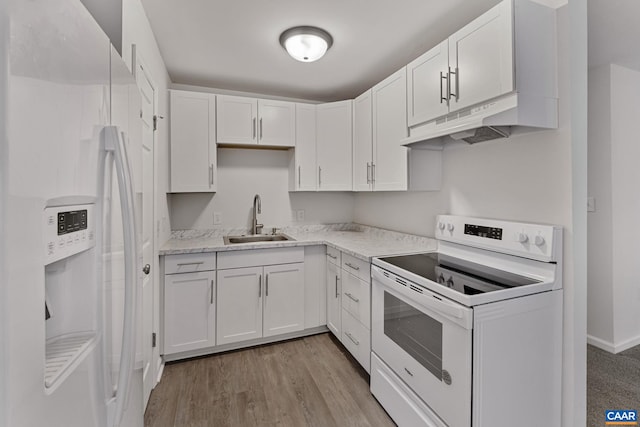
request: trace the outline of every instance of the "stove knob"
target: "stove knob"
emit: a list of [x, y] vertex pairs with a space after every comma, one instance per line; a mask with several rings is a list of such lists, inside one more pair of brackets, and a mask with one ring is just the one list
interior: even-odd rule
[[526, 243], [529, 239], [527, 235], [527, 234], [520, 232], [522, 233], [516, 233], [515, 240], [520, 243]]
[[454, 283], [452, 279], [453, 278], [449, 278], [446, 282], [447, 287], [452, 288], [454, 287]]
[[451, 232], [454, 230], [454, 224], [450, 223], [448, 223], [447, 226], [447, 230]]
[[438, 283], [443, 284], [445, 283], [445, 279], [443, 275], [444, 274], [440, 274], [438, 277]]
[[536, 236], [535, 237], [534, 242], [536, 246], [541, 246], [545, 244], [545, 240], [543, 236], [539, 235], [538, 235]]

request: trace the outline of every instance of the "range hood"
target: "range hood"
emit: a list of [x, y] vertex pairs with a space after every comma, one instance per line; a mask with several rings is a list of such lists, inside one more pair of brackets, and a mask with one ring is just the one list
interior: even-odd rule
[[513, 93], [506, 96], [481, 105], [465, 109], [424, 124], [416, 126], [410, 129], [410, 136], [402, 140], [400, 144], [413, 148], [432, 148], [443, 145], [449, 140], [461, 140], [471, 144], [501, 138], [508, 138], [514, 131], [546, 128], [551, 130], [558, 127], [558, 117], [557, 98], [538, 97], [517, 93]]

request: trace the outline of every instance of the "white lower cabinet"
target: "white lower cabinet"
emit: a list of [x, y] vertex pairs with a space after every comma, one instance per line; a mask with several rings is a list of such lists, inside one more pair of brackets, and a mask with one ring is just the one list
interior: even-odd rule
[[332, 333], [339, 339], [341, 339], [341, 310], [341, 296], [342, 292], [341, 287], [341, 271], [339, 265], [330, 261], [328, 256], [327, 265], [327, 271], [326, 276], [327, 282], [326, 286], [327, 294], [327, 326]]
[[[237, 251], [219, 254], [217, 308], [217, 345], [229, 344], [259, 338], [268, 337], [304, 330], [305, 308], [304, 248], [282, 249]], [[255, 265], [261, 263], [269, 263], [272, 265]]]
[[[171, 354], [201, 349], [215, 346], [216, 331], [215, 274], [215, 253], [213, 254], [181, 255], [165, 257], [163, 328], [163, 354]], [[211, 271], [199, 271], [203, 268], [211, 268]]]
[[370, 372], [370, 355], [371, 351], [370, 336], [370, 329], [366, 327], [347, 310], [343, 308], [342, 313], [342, 343], [368, 373]]

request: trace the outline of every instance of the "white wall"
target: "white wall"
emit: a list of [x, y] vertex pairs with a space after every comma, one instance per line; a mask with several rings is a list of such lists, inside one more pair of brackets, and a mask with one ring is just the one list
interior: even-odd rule
[[637, 141], [640, 130], [640, 72], [613, 64], [590, 70], [589, 121], [589, 193], [596, 201], [596, 211], [589, 215], [589, 237], [588, 328], [589, 342], [611, 352], [618, 352], [640, 343], [640, 317], [637, 310], [640, 305], [640, 264], [637, 259], [640, 252], [640, 233], [637, 229], [637, 220], [640, 215], [640, 192], [637, 184], [640, 180], [640, 170], [637, 163], [640, 158], [640, 145]]
[[[260, 194], [262, 203], [262, 213], [258, 215], [258, 221], [268, 227], [280, 227], [292, 225], [351, 222], [353, 218], [353, 195], [349, 193], [288, 193], [290, 151], [278, 150], [219, 148], [218, 153], [218, 192], [214, 193], [171, 194], [171, 229], [177, 230], [184, 229], [246, 228], [251, 226], [253, 198], [255, 194]], [[293, 221], [291, 210], [304, 210], [305, 221]], [[221, 214], [222, 223], [218, 226], [213, 223], [214, 211]]]

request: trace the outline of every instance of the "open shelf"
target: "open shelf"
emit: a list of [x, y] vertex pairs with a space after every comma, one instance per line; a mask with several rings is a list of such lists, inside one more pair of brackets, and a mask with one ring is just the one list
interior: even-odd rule
[[95, 347], [97, 339], [97, 334], [93, 331], [66, 334], [50, 338], [46, 342], [45, 377], [44, 379], [45, 391], [50, 394], [67, 378]]

